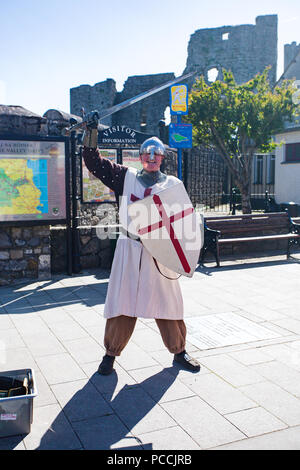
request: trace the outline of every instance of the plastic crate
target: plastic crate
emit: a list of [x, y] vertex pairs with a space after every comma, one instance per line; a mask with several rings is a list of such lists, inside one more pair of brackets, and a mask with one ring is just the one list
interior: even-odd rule
[[35, 382], [34, 371], [31, 369], [23, 369], [21, 370], [13, 370], [0, 372], [0, 377], [13, 378], [22, 381], [26, 378], [28, 379], [28, 393], [23, 395], [0, 398], [0, 437], [5, 437], [20, 434], [27, 434], [30, 432], [33, 419], [33, 398], [37, 396], [37, 391]]

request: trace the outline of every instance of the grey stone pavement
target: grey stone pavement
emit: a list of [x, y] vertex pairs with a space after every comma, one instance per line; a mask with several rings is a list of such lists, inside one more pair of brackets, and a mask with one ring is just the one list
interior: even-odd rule
[[55, 275], [51, 280], [0, 288], [0, 370], [31, 368], [35, 371], [38, 395], [34, 400], [34, 418], [30, 433], [25, 436], [4, 437], [0, 439], [0, 449], [32, 450], [37, 449], [151, 449], [155, 450], [230, 449], [300, 449], [300, 252], [287, 262], [282, 254], [256, 259], [226, 260], [218, 270], [212, 263], [198, 269], [192, 279], [184, 278], [180, 279], [185, 303], [185, 319], [195, 324], [230, 315], [267, 334], [266, 339], [237, 336], [236, 343], [201, 349], [188, 326], [188, 351], [199, 360], [202, 366], [200, 373], [194, 375], [172, 364], [172, 355], [165, 349], [154, 320], [139, 320], [130, 342], [116, 363], [115, 372], [110, 376], [101, 376], [95, 372], [104, 353], [102, 342], [105, 323], [103, 312], [109, 272], [99, 270], [87, 271], [75, 276]]

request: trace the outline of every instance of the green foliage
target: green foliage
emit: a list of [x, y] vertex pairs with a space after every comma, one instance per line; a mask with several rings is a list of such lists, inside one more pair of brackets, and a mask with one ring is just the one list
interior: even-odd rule
[[235, 82], [232, 72], [223, 69], [223, 81], [218, 80], [209, 85], [205, 81], [203, 75], [196, 81], [189, 96], [189, 115], [185, 120], [193, 124], [193, 139], [195, 144], [201, 144], [214, 145], [227, 164], [242, 197], [242, 205], [243, 213], [251, 212], [250, 196], [251, 190], [251, 178], [252, 158], [255, 153], [264, 153], [272, 151], [277, 144], [271, 139], [274, 135], [283, 130], [286, 121], [291, 121], [299, 112], [299, 108], [292, 99], [296, 89], [292, 81], [284, 80], [279, 87], [271, 88], [268, 79], [269, 66], [262, 73], [257, 75], [246, 83], [239, 85]]
[[286, 80], [280, 85], [272, 89], [268, 80], [268, 67], [263, 73], [257, 75], [246, 83], [237, 86], [231, 71], [223, 70], [223, 81], [218, 80], [208, 86], [202, 75], [194, 85], [189, 97], [189, 115], [187, 120], [193, 124], [193, 136], [195, 144], [214, 144], [222, 154], [230, 158], [239, 157], [245, 154], [257, 152], [270, 152], [276, 144], [272, 141], [272, 136], [284, 129], [284, 121], [291, 121], [296, 112], [297, 108], [292, 99], [295, 89], [291, 81]]

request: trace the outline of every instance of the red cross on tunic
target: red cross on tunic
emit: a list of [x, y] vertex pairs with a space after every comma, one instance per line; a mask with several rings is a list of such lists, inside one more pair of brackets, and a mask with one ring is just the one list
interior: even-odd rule
[[139, 235], [143, 235], [144, 234], [160, 228], [164, 226], [168, 232], [169, 236], [179, 258], [183, 268], [186, 273], [190, 273], [191, 268], [187, 260], [183, 250], [176, 236], [172, 223], [192, 213], [194, 209], [191, 207], [169, 217], [166, 212], [160, 197], [156, 194], [157, 195], [153, 195], [153, 200], [157, 208], [160, 215], [161, 219], [160, 221], [146, 227], [142, 228], [138, 231]]
[[[151, 194], [152, 188], [148, 187], [150, 188], [146, 188], [144, 192], [144, 197], [146, 197], [150, 195]], [[133, 194], [131, 194], [131, 198], [130, 198], [132, 202], [134, 202], [138, 200], [140, 200], [140, 198], [139, 198]]]

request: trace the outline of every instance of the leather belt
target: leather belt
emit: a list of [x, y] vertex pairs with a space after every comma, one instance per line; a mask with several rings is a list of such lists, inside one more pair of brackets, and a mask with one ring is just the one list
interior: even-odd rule
[[126, 236], [126, 237], [131, 239], [135, 241], [141, 242], [141, 239], [133, 234], [129, 232], [122, 227], [120, 228], [120, 232]]
[[126, 232], [126, 236], [131, 239], [135, 241], [137, 241], [141, 243], [141, 239], [132, 234], [127, 231]]

